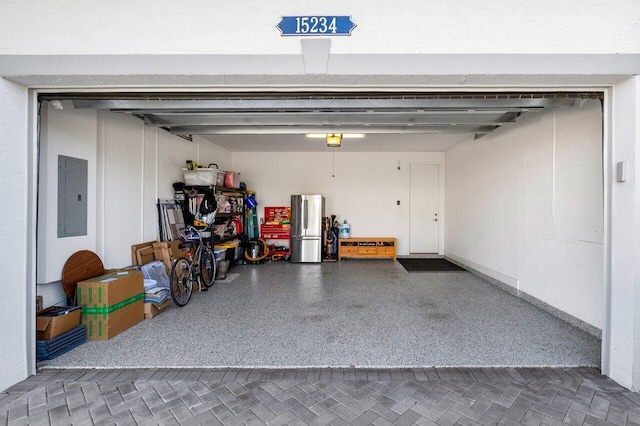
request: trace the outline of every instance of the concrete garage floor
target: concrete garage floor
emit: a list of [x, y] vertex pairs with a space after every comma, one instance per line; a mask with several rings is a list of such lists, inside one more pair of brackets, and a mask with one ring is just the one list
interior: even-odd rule
[[497, 366], [599, 366], [601, 341], [530, 304], [501, 290], [468, 272], [407, 273], [399, 263], [386, 260], [347, 260], [339, 263], [299, 264], [282, 262], [232, 267], [232, 281], [219, 281], [207, 292], [196, 292], [187, 307], [179, 308], [172, 305], [155, 319], [146, 320], [108, 341], [87, 343], [54, 360], [40, 363], [39, 367], [82, 368], [86, 367], [153, 368], [176, 367], [401, 367], [458, 366], [474, 367]]
[[[372, 424], [376, 425], [525, 424], [640, 424], [640, 397], [599, 374], [598, 368], [574, 366], [599, 365], [600, 341], [528, 303], [509, 294], [467, 272], [407, 273], [398, 262], [348, 260], [337, 264], [303, 265], [284, 262], [233, 267], [231, 280], [218, 282], [208, 293], [196, 293], [186, 308], [171, 307], [153, 320], [147, 320], [106, 342], [90, 342], [52, 361], [40, 364], [38, 373], [0, 394], [0, 424], [172, 424], [321, 425]], [[499, 368], [495, 366], [559, 366], [563, 368]], [[297, 368], [227, 368], [252, 366]], [[480, 366], [484, 368], [460, 368], [451, 366]]]

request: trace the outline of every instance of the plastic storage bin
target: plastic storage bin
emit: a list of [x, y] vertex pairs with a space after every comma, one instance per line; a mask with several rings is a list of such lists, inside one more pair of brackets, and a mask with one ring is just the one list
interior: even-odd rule
[[186, 168], [183, 168], [184, 183], [189, 186], [209, 186], [217, 184], [218, 176], [218, 170], [213, 168], [201, 168], [194, 170], [190, 170]]
[[225, 180], [226, 172], [224, 171], [219, 170], [215, 170], [216, 172], [216, 183], [214, 183], [218, 186], [224, 186], [225, 182]]
[[224, 260], [226, 259], [226, 255], [227, 249], [223, 248], [219, 249], [215, 249], [214, 252], [214, 256], [216, 261]]
[[226, 171], [224, 182], [226, 187], [233, 188], [240, 188], [240, 173], [230, 171]]

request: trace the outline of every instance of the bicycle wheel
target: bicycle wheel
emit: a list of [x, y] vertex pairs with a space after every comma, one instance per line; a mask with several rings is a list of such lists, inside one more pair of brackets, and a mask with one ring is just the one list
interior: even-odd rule
[[192, 288], [193, 284], [190, 277], [190, 272], [191, 262], [185, 258], [182, 257], [175, 260], [172, 266], [170, 277], [170, 294], [173, 301], [179, 307], [185, 306], [189, 302], [192, 292]]
[[212, 286], [214, 282], [216, 273], [216, 264], [214, 256], [212, 250], [207, 247], [203, 247], [200, 256], [199, 264], [200, 272], [200, 282], [207, 288]]

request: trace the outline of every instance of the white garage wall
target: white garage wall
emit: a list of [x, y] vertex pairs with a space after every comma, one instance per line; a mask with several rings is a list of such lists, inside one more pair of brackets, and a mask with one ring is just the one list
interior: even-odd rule
[[[40, 195], [39, 250], [37, 258], [39, 284], [60, 281], [63, 264], [69, 256], [79, 250], [91, 250], [98, 253], [106, 267], [120, 267], [130, 264], [130, 245], [157, 239], [157, 198], [173, 198], [173, 183], [182, 180], [182, 168], [188, 158], [201, 162], [218, 162], [223, 168], [231, 165], [231, 153], [198, 136], [193, 143], [158, 129], [144, 127], [143, 122], [135, 117], [101, 111], [67, 109], [60, 111], [49, 109], [43, 116], [42, 125]], [[58, 154], [87, 159], [89, 163], [89, 176], [88, 235], [80, 237], [57, 238], [57, 158]], [[52, 288], [39, 286], [39, 292], [47, 294], [60, 294]], [[45, 304], [54, 303], [59, 300], [45, 300]]]
[[[96, 250], [96, 156], [97, 112], [93, 110], [78, 110], [71, 113], [49, 107], [47, 102], [41, 110], [40, 170], [39, 191], [39, 205], [37, 275], [38, 285], [59, 281], [64, 263], [69, 256], [79, 250]], [[73, 237], [57, 238], [58, 155], [88, 160], [87, 221], [87, 235]], [[38, 293], [45, 292], [44, 306], [61, 302], [56, 298], [49, 300], [50, 293], [43, 286]]]
[[98, 139], [100, 168], [102, 168], [104, 186], [102, 190], [104, 204], [100, 213], [103, 219], [98, 221], [103, 227], [101, 234], [102, 240], [98, 247], [106, 267], [118, 267], [130, 264], [130, 246], [145, 241], [156, 240], [157, 230], [157, 211], [155, 207], [158, 198], [173, 198], [173, 182], [183, 181], [182, 172], [186, 160], [194, 160], [200, 163], [218, 163], [220, 167], [228, 167], [231, 162], [231, 156], [229, 152], [214, 145], [208, 140], [197, 137], [191, 142], [156, 128], [145, 127], [142, 121], [134, 117], [104, 112], [101, 116], [101, 126]]
[[516, 129], [507, 128], [500, 138], [495, 134], [486, 136], [479, 140], [461, 143], [446, 151], [445, 200], [445, 254], [511, 285], [516, 286], [518, 266], [518, 245], [519, 241], [518, 228], [518, 191], [523, 182], [519, 174], [521, 163], [508, 160], [522, 157], [516, 140], [522, 135], [516, 133], [520, 123]]
[[[291, 194], [323, 194], [326, 199], [325, 214], [335, 214], [341, 222], [345, 219], [351, 224], [351, 236], [362, 237], [390, 236], [398, 239], [398, 254], [409, 254], [409, 202], [410, 164], [440, 164], [443, 176], [444, 153], [407, 152], [403, 153], [378, 152], [374, 153], [341, 152], [338, 148], [331, 152], [285, 152], [271, 153], [267, 152], [251, 153], [233, 153], [233, 169], [241, 173], [241, 179], [247, 183], [249, 189], [256, 191], [256, 198], [259, 204], [258, 213], [262, 218], [265, 206], [289, 206]], [[400, 200], [400, 207], [395, 203]]]
[[446, 152], [446, 220], [445, 254], [483, 272], [598, 328], [602, 328], [603, 288], [603, 223], [602, 116], [599, 101], [586, 106], [540, 113], [529, 113], [519, 119], [516, 126], [503, 128], [479, 140], [458, 144]]

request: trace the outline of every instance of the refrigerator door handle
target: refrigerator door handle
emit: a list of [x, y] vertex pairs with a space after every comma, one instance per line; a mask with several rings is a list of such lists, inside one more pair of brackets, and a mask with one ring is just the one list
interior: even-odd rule
[[303, 204], [303, 228], [306, 230], [308, 227], [308, 199], [304, 199]]

